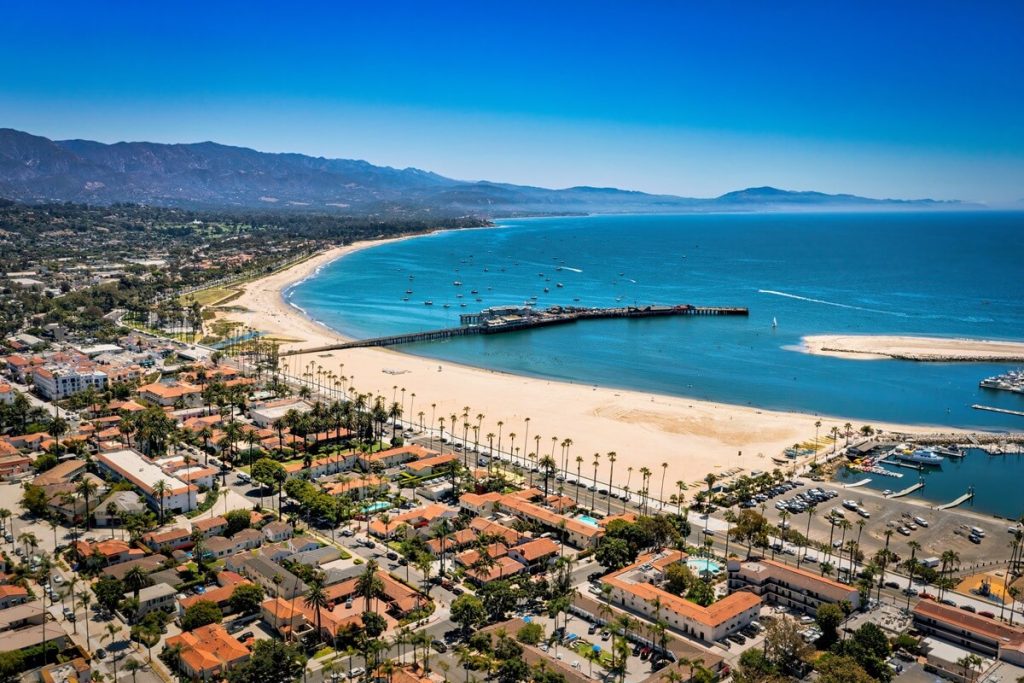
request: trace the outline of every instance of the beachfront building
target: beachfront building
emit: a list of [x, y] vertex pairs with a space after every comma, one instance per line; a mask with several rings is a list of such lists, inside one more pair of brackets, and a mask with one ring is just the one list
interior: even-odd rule
[[1013, 626], [998, 620], [928, 600], [921, 600], [913, 610], [913, 626], [921, 633], [971, 651], [988, 658], [994, 658], [1024, 667], [1024, 628], [1018, 625]]
[[522, 491], [502, 497], [497, 506], [500, 511], [531, 522], [550, 532], [576, 548], [583, 549], [593, 548], [604, 534], [604, 530], [599, 526], [585, 522], [579, 519], [558, 513], [551, 509], [525, 499]]
[[801, 569], [768, 559], [742, 562], [730, 559], [728, 566], [730, 591], [748, 591], [760, 596], [770, 603], [780, 604], [812, 616], [816, 614], [818, 608], [824, 604], [836, 604], [846, 600], [853, 609], [858, 609], [861, 603], [859, 591], [855, 587], [843, 584], [813, 572]]
[[131, 448], [98, 454], [95, 460], [98, 466], [116, 479], [130, 482], [136, 487], [154, 510], [161, 510], [160, 498], [154, 491], [163, 481], [162, 507], [165, 513], [179, 514], [193, 510], [197, 505], [198, 487], [194, 484], [188, 484], [173, 476], [166, 473], [155, 464], [140, 453]]
[[249, 416], [255, 425], [261, 428], [271, 427], [275, 421], [282, 418], [289, 412], [293, 410], [302, 415], [312, 410], [312, 405], [303, 399], [291, 398], [285, 398], [276, 400], [259, 403], [249, 407]]
[[411, 444], [373, 453], [361, 453], [358, 458], [360, 467], [365, 471], [370, 471], [376, 467], [382, 469], [387, 469], [417, 460], [422, 460], [440, 455], [440, 453], [415, 444]]
[[103, 390], [107, 384], [107, 374], [97, 369], [91, 364], [71, 365], [49, 365], [34, 368], [32, 374], [34, 385], [38, 393], [47, 400], [61, 400], [92, 387], [98, 390]]
[[453, 465], [459, 461], [456, 455], [448, 453], [415, 460], [404, 465], [404, 471], [413, 476], [422, 477], [427, 477], [450, 470]]
[[669, 592], [659, 586], [665, 577], [665, 568], [677, 562], [685, 562], [687, 555], [680, 551], [662, 551], [641, 556], [635, 563], [603, 578], [601, 582], [611, 588], [610, 599], [627, 610], [641, 614], [652, 620], [660, 619], [672, 630], [709, 644], [743, 628], [756, 619], [762, 604], [761, 598], [750, 591], [735, 592], [705, 607]]

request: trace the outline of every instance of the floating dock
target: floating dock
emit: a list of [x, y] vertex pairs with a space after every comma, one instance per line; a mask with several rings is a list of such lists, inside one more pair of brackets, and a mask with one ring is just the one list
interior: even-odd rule
[[903, 497], [920, 489], [925, 486], [924, 482], [918, 482], [900, 491], [890, 494], [886, 497], [891, 499]]
[[978, 404], [974, 404], [970, 407], [974, 409], [1004, 414], [1013, 415], [1024, 417], [1024, 411], [1020, 411]]
[[975, 493], [974, 493], [973, 486], [968, 492], [951, 502], [943, 505], [937, 506], [935, 510], [945, 510], [954, 508], [974, 498]]
[[281, 351], [278, 356], [289, 356], [365, 347], [383, 347], [422, 342], [435, 341], [464, 336], [504, 333], [588, 320], [621, 319], [678, 316], [748, 316], [750, 311], [746, 308], [736, 307], [701, 307], [685, 304], [672, 306], [619, 307], [611, 308], [555, 307], [537, 311], [529, 307], [507, 307], [487, 309], [478, 313], [460, 315], [461, 326], [344, 342], [305, 349]]
[[895, 460], [883, 459], [885, 460], [879, 460], [877, 464], [904, 468], [919, 471], [923, 471], [923, 466], [917, 464]]

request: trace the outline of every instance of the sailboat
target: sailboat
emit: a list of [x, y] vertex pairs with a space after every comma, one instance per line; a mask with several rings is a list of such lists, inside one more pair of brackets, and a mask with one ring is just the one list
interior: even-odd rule
[[775, 318], [774, 316], [771, 325], [771, 326], [773, 329], [777, 328], [778, 324], [776, 316]]

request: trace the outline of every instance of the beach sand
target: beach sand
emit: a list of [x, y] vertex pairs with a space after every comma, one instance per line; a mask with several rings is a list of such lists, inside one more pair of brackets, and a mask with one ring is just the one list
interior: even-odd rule
[[863, 360], [892, 358], [896, 359], [937, 362], [1024, 362], [1024, 343], [1020, 342], [969, 339], [874, 335], [813, 335], [802, 338], [804, 350], [812, 354]]
[[[551, 453], [553, 436], [572, 439], [569, 469], [574, 471], [576, 455], [583, 456], [582, 474], [592, 476], [594, 453], [601, 453], [598, 478], [607, 481], [610, 472], [606, 453], [616, 452], [615, 485], [626, 486], [629, 466], [634, 469], [628, 485], [637, 491], [641, 466], [652, 469], [651, 495], [659, 495], [663, 463], [667, 463], [664, 494], [667, 499], [679, 480], [692, 484], [710, 472], [720, 476], [731, 469], [772, 470], [785, 448], [815, 439], [815, 421], [821, 419], [820, 434], [823, 441], [833, 426], [841, 429], [848, 420], [856, 431], [864, 421], [775, 411], [641, 392], [518, 376], [405, 354], [395, 350], [374, 348], [292, 356], [282, 359], [294, 376], [311, 361], [344, 377], [361, 393], [381, 393], [389, 402], [405, 388], [406, 418], [418, 421], [417, 414], [423, 410], [427, 427], [434, 412], [447, 421], [468, 406], [471, 424], [483, 413], [480, 442], [486, 444], [485, 434], [499, 432], [498, 421], [502, 421], [502, 448], [508, 449], [512, 432], [522, 453], [533, 451], [539, 434], [541, 455]], [[331, 250], [245, 286], [243, 295], [230, 303], [233, 311], [222, 315], [274, 336], [298, 341], [281, 345], [284, 350], [327, 345], [344, 337], [316, 323], [282, 300], [282, 291], [329, 262], [376, 243], [365, 242]], [[935, 431], [921, 427], [909, 427], [872, 423], [877, 428], [910, 432]], [[529, 417], [529, 446], [523, 442]], [[555, 456], [558, 461], [562, 449], [555, 447]], [[458, 436], [462, 434], [460, 417]]]

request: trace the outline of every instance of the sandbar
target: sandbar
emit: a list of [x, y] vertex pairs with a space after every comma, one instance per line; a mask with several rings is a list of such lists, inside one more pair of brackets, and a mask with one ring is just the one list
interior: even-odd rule
[[862, 360], [893, 359], [927, 362], [1024, 362], [1024, 342], [954, 338], [877, 335], [813, 335], [803, 337], [803, 350], [812, 354]]

